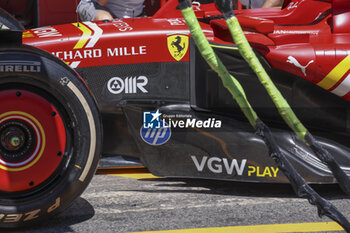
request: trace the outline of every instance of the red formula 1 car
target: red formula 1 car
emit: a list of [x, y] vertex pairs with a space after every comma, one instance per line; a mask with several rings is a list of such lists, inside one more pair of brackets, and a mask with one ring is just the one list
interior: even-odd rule
[[[12, 29], [19, 28], [32, 28], [69, 23], [79, 20], [79, 17], [76, 12], [76, 8], [80, 0], [59, 0], [61, 1], [53, 0], [4, 0], [0, 2], [0, 23], [8, 23]], [[153, 15], [161, 6], [165, 4], [168, 0], [144, 0], [144, 13], [147, 15]], [[11, 22], [10, 22], [5, 19], [10, 19]], [[14, 18], [17, 20], [12, 20]]]
[[[114, 166], [115, 159], [128, 165], [142, 164], [157, 176], [219, 179], [250, 182], [289, 182], [268, 154], [268, 150], [263, 140], [256, 134], [227, 90], [199, 54], [175, 0], [170, 0], [151, 17], [94, 22], [80, 22], [32, 29], [23, 32], [23, 46], [14, 31], [1, 32], [0, 72], [0, 227], [14, 227], [32, 223], [66, 208], [84, 189], [92, 178], [98, 163], [99, 155], [103, 155], [101, 166]], [[264, 9], [244, 10], [235, 12], [249, 42], [273, 81], [301, 120], [319, 141], [335, 158], [349, 177], [350, 173], [349, 117], [350, 101], [350, 4], [345, 0], [296, 0], [285, 2], [282, 9]], [[211, 46], [232, 74], [240, 81], [252, 106], [270, 127], [282, 152], [308, 183], [332, 183], [336, 182], [328, 167], [317, 157], [313, 151], [293, 134], [281, 119], [275, 107], [233, 42], [226, 24], [215, 4], [194, 2], [193, 6], [201, 27]]]

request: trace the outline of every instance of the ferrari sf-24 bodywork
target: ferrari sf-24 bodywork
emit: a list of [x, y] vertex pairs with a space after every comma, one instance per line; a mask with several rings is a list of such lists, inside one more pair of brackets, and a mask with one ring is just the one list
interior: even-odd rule
[[[146, 17], [93, 22], [81, 22], [37, 28], [18, 33], [7, 29], [22, 28], [7, 12], [0, 11], [1, 28], [0, 38], [0, 228], [10, 228], [33, 224], [62, 211], [82, 193], [94, 175], [102, 153], [101, 166], [132, 165], [144, 165], [154, 174], [160, 176], [217, 179], [251, 182], [290, 182], [299, 197], [304, 197], [318, 207], [319, 213], [334, 219], [350, 233], [349, 222], [337, 209], [311, 189], [303, 179], [310, 183], [339, 183], [342, 190], [349, 194], [350, 154], [349, 136], [350, 108], [350, 4], [348, 0], [301, 0], [285, 1], [282, 9], [261, 9], [233, 11], [230, 1], [216, 0], [221, 11], [228, 6], [222, 15], [213, 3], [203, 4], [181, 0], [170, 0], [151, 17]], [[276, 88], [264, 88], [246, 61], [246, 50], [262, 71], [266, 70], [274, 83], [287, 101], [280, 96], [272, 102], [270, 95]], [[218, 57], [244, 88], [238, 88], [238, 83], [224, 87], [216, 72], [224, 80], [235, 81], [227, 72], [225, 78], [214, 64]], [[284, 123], [280, 115], [293, 116], [287, 102], [306, 127], [293, 127], [300, 124], [294, 116]], [[239, 27], [238, 20], [244, 31], [237, 30], [233, 36], [238, 43], [232, 43], [232, 21]], [[198, 18], [204, 35], [194, 30]], [[234, 101], [231, 95], [235, 96], [235, 91], [239, 92], [241, 98]], [[210, 55], [213, 59], [209, 63], [213, 69], [206, 64]], [[266, 74], [262, 82], [270, 81]], [[181, 12], [186, 16], [187, 26]], [[245, 36], [254, 50], [245, 41]]]
[[[170, 1], [152, 17], [95, 22], [82, 22], [27, 30], [23, 34], [23, 43], [48, 51], [75, 69], [85, 81], [95, 97], [103, 119], [104, 136], [103, 157], [121, 156], [127, 160], [139, 159], [153, 174], [161, 176], [208, 178], [260, 182], [287, 182], [286, 178], [267, 155], [267, 149], [261, 138], [254, 133], [235, 102], [212, 70], [206, 65], [195, 47], [181, 13], [176, 9], [177, 1]], [[296, 0], [289, 3], [282, 9], [260, 9], [237, 11], [236, 14], [252, 47], [275, 83], [301, 120], [337, 160], [348, 175], [350, 174], [349, 119], [350, 84], [349, 79], [350, 61], [349, 57], [350, 45], [350, 5], [345, 1]], [[212, 47], [231, 72], [241, 83], [247, 94], [249, 100], [262, 118], [273, 130], [276, 139], [287, 157], [309, 183], [331, 183], [335, 181], [326, 165], [321, 162], [308, 147], [295, 137], [281, 120], [276, 109], [254, 74], [242, 58], [233, 42], [225, 23], [213, 3], [193, 6], [201, 26]], [[155, 128], [147, 129], [148, 124], [166, 124], [170, 126], [166, 131]]]

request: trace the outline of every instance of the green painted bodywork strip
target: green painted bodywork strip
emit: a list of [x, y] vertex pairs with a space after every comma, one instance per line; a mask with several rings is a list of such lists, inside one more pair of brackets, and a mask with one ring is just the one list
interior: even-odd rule
[[237, 19], [235, 16], [234, 16], [226, 20], [228, 27], [236, 45], [238, 46], [240, 53], [256, 74], [260, 81], [267, 91], [278, 110], [281, 116], [288, 125], [297, 135], [301, 140], [305, 141], [305, 136], [308, 132], [307, 130], [294, 113], [290, 106], [274, 84], [256, 56], [247, 40]]
[[223, 83], [224, 87], [228, 89], [231, 94], [238, 104], [252, 126], [256, 128], [257, 115], [249, 103], [247, 99], [243, 89], [238, 81], [231, 75], [229, 73], [226, 68], [221, 61], [217, 56], [210, 45], [201, 29], [201, 28], [195, 15], [192, 8], [188, 8], [181, 10], [181, 11], [191, 32], [193, 38], [197, 46], [203, 57], [214, 71], [217, 72]]

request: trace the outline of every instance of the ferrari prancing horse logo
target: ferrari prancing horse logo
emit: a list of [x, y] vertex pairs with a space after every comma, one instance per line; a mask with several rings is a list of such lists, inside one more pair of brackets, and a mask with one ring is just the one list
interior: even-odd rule
[[189, 41], [189, 40], [188, 36], [184, 35], [172, 35], [167, 38], [167, 41], [168, 49], [171, 55], [176, 61], [180, 61], [186, 54], [188, 49]]

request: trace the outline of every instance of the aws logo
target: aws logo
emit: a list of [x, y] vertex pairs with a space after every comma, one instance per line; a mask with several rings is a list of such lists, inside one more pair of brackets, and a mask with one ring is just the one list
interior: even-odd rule
[[186, 54], [188, 50], [189, 44], [189, 40], [188, 36], [184, 35], [173, 35], [168, 37], [167, 36], [167, 41], [168, 49], [171, 55], [176, 61], [180, 61]]

